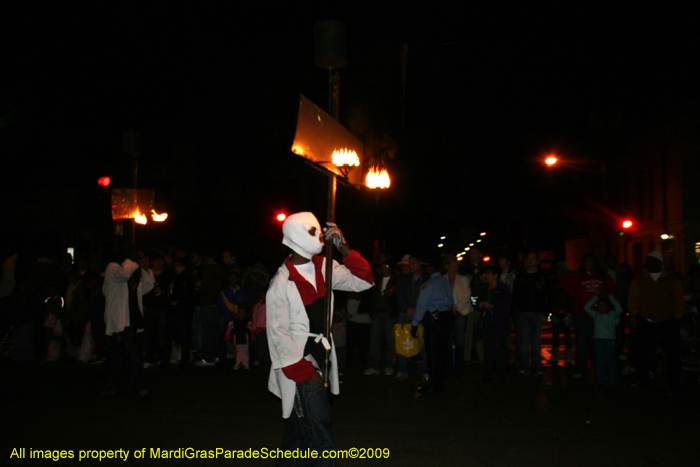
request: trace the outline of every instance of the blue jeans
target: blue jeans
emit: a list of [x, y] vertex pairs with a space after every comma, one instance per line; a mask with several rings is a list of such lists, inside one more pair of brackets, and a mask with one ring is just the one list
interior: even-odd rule
[[539, 372], [543, 371], [541, 351], [541, 337], [543, 326], [541, 319], [542, 315], [540, 313], [528, 312], [519, 312], [515, 315], [518, 322], [518, 351], [520, 360], [519, 365], [519, 372], [527, 372], [529, 364], [531, 350], [532, 366], [533, 372]]
[[380, 370], [380, 358], [383, 336], [385, 341], [386, 349], [384, 361], [384, 368], [391, 368], [393, 365], [393, 361], [395, 350], [395, 340], [393, 332], [393, 327], [397, 322], [398, 317], [391, 317], [387, 311], [376, 311], [372, 313], [372, 320], [370, 334], [370, 342], [368, 360], [368, 369]]
[[602, 384], [606, 382], [606, 366], [609, 382], [611, 385], [619, 384], [619, 378], [617, 366], [617, 355], [615, 341], [614, 339], [594, 339], [596, 366], [596, 382]]
[[334, 466], [336, 463], [335, 459], [321, 459], [321, 452], [325, 450], [335, 450], [336, 446], [331, 429], [331, 412], [328, 394], [320, 378], [318, 385], [310, 385], [306, 383], [297, 383], [294, 408], [288, 423], [281, 447], [282, 450], [293, 450], [297, 448], [301, 451], [311, 449], [319, 452], [319, 459], [278, 459], [277, 466], [302, 466], [306, 465], [329, 466]]

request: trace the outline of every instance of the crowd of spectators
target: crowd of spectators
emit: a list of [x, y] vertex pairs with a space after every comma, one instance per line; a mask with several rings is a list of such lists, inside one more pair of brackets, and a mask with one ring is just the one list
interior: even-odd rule
[[[133, 391], [144, 397], [148, 394], [143, 372], [218, 366], [244, 371], [257, 366], [267, 371], [271, 365], [267, 346], [265, 299], [270, 274], [261, 262], [242, 268], [232, 250], [196, 253], [166, 248], [154, 253], [133, 249], [111, 259], [104, 269], [93, 269], [87, 256], [22, 258], [14, 254], [4, 254], [0, 287], [0, 323], [5, 354], [14, 360], [77, 361], [87, 364], [108, 363], [104, 395], [116, 394], [124, 380], [130, 381]], [[484, 380], [512, 377], [543, 377], [546, 365], [569, 365], [574, 379], [583, 378], [592, 367], [597, 384], [620, 385], [620, 372], [634, 385], [648, 386], [657, 371], [657, 347], [664, 349], [664, 372], [669, 389], [679, 390], [682, 383], [681, 321], [686, 313], [696, 313], [700, 290], [700, 272], [696, 266], [685, 275], [663, 269], [663, 255], [653, 251], [647, 259], [645, 270], [636, 276], [612, 254], [605, 255], [602, 267], [594, 255], [584, 255], [578, 271], [569, 271], [564, 261], [541, 269], [537, 251], [527, 250], [517, 258], [503, 255], [496, 261], [485, 262], [481, 251], [474, 247], [466, 259], [445, 255], [443, 273], [454, 293], [453, 326], [449, 337], [453, 352], [449, 376], [462, 379], [473, 367]], [[429, 377], [425, 351], [409, 358], [395, 353], [394, 326], [411, 323], [426, 275], [421, 254], [407, 254], [395, 262], [386, 254], [374, 255], [375, 286], [363, 293], [337, 293], [333, 329], [341, 375], [348, 367], [359, 368], [369, 377], [376, 375], [393, 376], [400, 381], [421, 381]], [[551, 326], [552, 338], [548, 361], [543, 358], [542, 333], [544, 326]]]

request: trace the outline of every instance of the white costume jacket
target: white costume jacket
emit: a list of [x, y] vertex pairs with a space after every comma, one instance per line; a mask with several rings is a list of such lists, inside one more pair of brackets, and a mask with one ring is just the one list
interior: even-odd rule
[[[116, 333], [123, 332], [125, 327], [130, 326], [129, 307], [129, 296], [128, 281], [134, 272], [139, 268], [139, 264], [127, 259], [121, 265], [113, 262], [108, 264], [105, 273], [104, 283], [102, 289], [105, 296], [105, 312], [104, 317], [106, 325], [105, 334], [110, 336]], [[146, 270], [142, 270], [142, 275], [137, 291], [140, 311], [143, 315], [142, 296], [154, 288], [155, 280], [152, 272]]]
[[[288, 259], [279, 269], [271, 281], [266, 297], [267, 313], [267, 331], [272, 365], [267, 388], [282, 400], [283, 417], [288, 418], [292, 412], [296, 388], [296, 383], [285, 375], [282, 369], [298, 362], [303, 358], [313, 361], [310, 356], [306, 356], [304, 352], [310, 330], [305, 304], [305, 300], [312, 300], [317, 297], [302, 297], [296, 282], [302, 281], [313, 290], [313, 286], [295, 270]], [[332, 289], [336, 290], [357, 292], [369, 289], [373, 284], [373, 277], [370, 265], [360, 254], [352, 250], [343, 260], [344, 266], [333, 260]], [[318, 255], [311, 258], [315, 266], [317, 281], [318, 296], [325, 295], [325, 257]], [[332, 394], [339, 394], [339, 382], [335, 346], [329, 337], [331, 348], [331, 368], [329, 378]]]

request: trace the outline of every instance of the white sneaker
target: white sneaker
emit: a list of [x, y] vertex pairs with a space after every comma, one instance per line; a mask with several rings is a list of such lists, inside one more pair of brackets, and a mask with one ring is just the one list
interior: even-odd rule
[[384, 373], [386, 374], [384, 375], [391, 376], [393, 373], [393, 368], [391, 367], [386, 367]]
[[220, 361], [217, 357], [214, 361], [207, 361], [203, 359], [196, 362], [195, 361], [195, 366], [200, 367], [208, 367], [213, 366]]
[[371, 368], [367, 368], [369, 369], [365, 370], [364, 375], [375, 375], [379, 374], [379, 371], [376, 370]]

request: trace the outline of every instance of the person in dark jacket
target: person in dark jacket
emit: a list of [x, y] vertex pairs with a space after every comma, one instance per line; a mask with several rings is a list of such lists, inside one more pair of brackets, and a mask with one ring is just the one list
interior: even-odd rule
[[195, 292], [193, 280], [187, 269], [187, 265], [186, 260], [182, 258], [175, 259], [175, 275], [170, 285], [170, 289], [167, 296], [169, 305], [168, 312], [168, 337], [166, 340], [168, 347], [172, 341], [180, 345], [181, 350], [180, 365], [181, 368], [189, 366], [190, 361], [192, 332], [192, 317], [195, 300]]
[[384, 340], [385, 346], [384, 371], [386, 375], [393, 375], [394, 343], [393, 327], [398, 321], [398, 304], [394, 296], [398, 279], [393, 272], [389, 263], [385, 260], [379, 265], [379, 273], [375, 278], [375, 285], [369, 298], [371, 305], [370, 311], [372, 319], [370, 338], [368, 365], [365, 375], [373, 375], [379, 373], [382, 342]]
[[483, 282], [476, 308], [483, 313], [484, 369], [484, 380], [491, 380], [494, 376], [501, 377], [506, 377], [509, 350], [510, 346], [510, 310], [512, 298], [509, 286], [499, 280], [500, 270], [494, 266], [488, 266], [484, 269]]
[[531, 353], [533, 373], [537, 376], [543, 376], [543, 370], [541, 348], [541, 337], [543, 326], [551, 307], [549, 303], [550, 296], [549, 289], [549, 284], [544, 274], [538, 268], [539, 262], [538, 253], [534, 250], [530, 250], [525, 254], [524, 261], [525, 270], [515, 278], [513, 290], [513, 306], [517, 326], [518, 350], [520, 360], [519, 375], [524, 377], [527, 373]]

